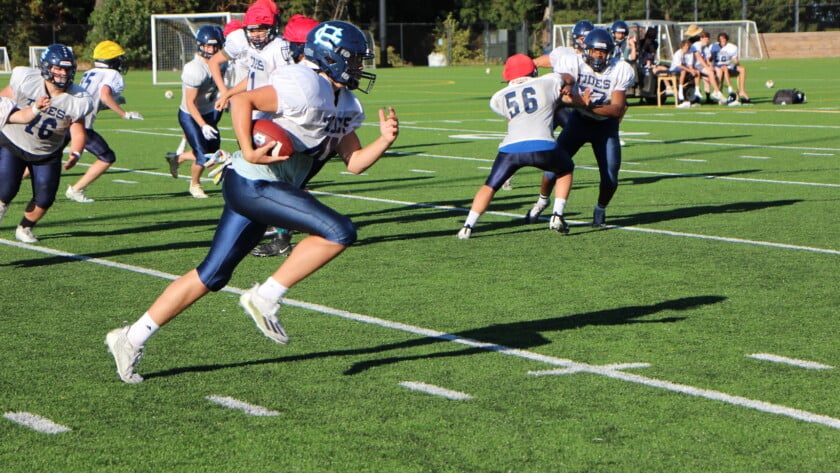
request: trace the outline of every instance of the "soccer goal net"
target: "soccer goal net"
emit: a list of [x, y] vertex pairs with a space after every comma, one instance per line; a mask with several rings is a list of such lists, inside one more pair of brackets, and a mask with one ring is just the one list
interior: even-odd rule
[[233, 17], [229, 12], [219, 13], [187, 14], [157, 14], [151, 16], [152, 50], [152, 62], [153, 84], [179, 84], [183, 65], [192, 60], [196, 51], [195, 35], [202, 26], [209, 25], [215, 25], [223, 28]]
[[11, 72], [11, 65], [9, 57], [7, 48], [3, 45], [0, 49], [0, 74], [7, 74]]

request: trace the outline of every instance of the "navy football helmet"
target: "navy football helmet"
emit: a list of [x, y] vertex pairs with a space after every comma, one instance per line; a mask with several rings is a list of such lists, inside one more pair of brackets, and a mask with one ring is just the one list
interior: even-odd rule
[[[52, 44], [43, 51], [40, 57], [40, 61], [41, 75], [46, 81], [51, 82], [60, 89], [65, 90], [72, 84], [76, 72], [77, 66], [74, 54], [70, 48], [62, 44]], [[61, 67], [65, 72], [65, 76], [58, 76], [52, 73], [51, 68], [54, 66]]]
[[[335, 20], [321, 23], [310, 31], [307, 35], [304, 54], [307, 59], [315, 64], [334, 81], [344, 85], [350, 90], [359, 90], [364, 93], [368, 93], [373, 86], [376, 76], [363, 70], [363, 61], [367, 59], [373, 59], [374, 56], [362, 31], [350, 23]], [[363, 78], [368, 81], [365, 87], [360, 87], [360, 82]]]
[[[595, 72], [601, 72], [606, 69], [613, 54], [614, 44], [612, 36], [607, 30], [600, 28], [595, 28], [584, 38], [584, 60]], [[594, 50], [604, 51], [607, 54], [602, 58], [593, 58], [590, 52]]]
[[583, 38], [591, 32], [595, 27], [593, 23], [587, 20], [580, 20], [573, 25], [572, 33], [572, 37], [575, 47], [579, 49], [584, 49], [582, 41], [579, 41], [579, 38]]
[[[221, 27], [214, 25], [204, 25], [196, 32], [197, 53], [208, 60], [211, 57], [223, 47], [224, 43], [224, 35]], [[207, 53], [202, 46], [207, 45], [215, 46], [215, 53]]]
[[614, 40], [617, 33], [623, 33], [626, 38], [629, 33], [629, 25], [625, 21], [621, 20], [616, 20], [610, 27], [610, 31], [612, 32]]

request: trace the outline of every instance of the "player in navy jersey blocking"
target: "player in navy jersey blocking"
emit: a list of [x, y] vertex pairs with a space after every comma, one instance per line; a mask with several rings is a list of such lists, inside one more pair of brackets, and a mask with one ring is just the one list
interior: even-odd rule
[[[564, 127], [557, 139], [560, 148], [573, 157], [584, 144], [590, 143], [599, 168], [600, 182], [597, 204], [594, 208], [592, 226], [605, 227], [605, 210], [617, 190], [621, 156], [619, 133], [619, 122], [626, 109], [626, 90], [634, 83], [634, 72], [628, 63], [613, 56], [614, 43], [611, 35], [606, 29], [596, 28], [585, 37], [585, 50], [583, 54], [551, 54], [552, 70], [561, 74], [567, 84], [573, 84], [571, 95], [564, 95], [563, 103], [574, 109], [574, 113], [566, 114]], [[535, 222], [540, 214], [548, 205], [548, 195], [557, 178], [551, 173], [546, 173], [543, 177], [540, 194], [536, 202], [525, 218], [530, 222]]]
[[502, 75], [508, 85], [494, 94], [490, 101], [490, 108], [507, 120], [507, 134], [499, 146], [499, 150], [485, 184], [477, 191], [464, 226], [456, 236], [462, 240], [470, 238], [475, 224], [488, 207], [493, 197], [506, 180], [522, 167], [531, 166], [555, 173], [559, 180], [569, 180], [565, 185], [556, 185], [555, 203], [550, 228], [566, 234], [568, 230], [563, 214], [571, 182], [574, 165], [568, 154], [559, 148], [554, 138], [554, 113], [561, 99], [564, 82], [559, 74], [552, 73], [536, 78], [537, 69], [532, 59], [524, 54], [514, 54], [507, 59]]
[[83, 74], [80, 84], [94, 99], [94, 109], [85, 121], [86, 137], [85, 150], [94, 155], [97, 159], [75, 184], [68, 186], [65, 195], [70, 200], [81, 203], [91, 203], [95, 201], [86, 195], [85, 189], [109, 169], [116, 160], [116, 155], [102, 136], [92, 128], [99, 109], [107, 108], [112, 110], [123, 118], [129, 120], [141, 120], [145, 118], [137, 111], [126, 112], [119, 103], [125, 103], [121, 95], [125, 88], [123, 74], [127, 73], [128, 67], [125, 57], [125, 51], [115, 42], [109, 40], [98, 43], [94, 50], [94, 67]]
[[[287, 291], [337, 256], [356, 240], [356, 229], [350, 219], [323, 204], [300, 186], [330, 157], [337, 154], [351, 173], [360, 174], [377, 162], [397, 138], [399, 127], [394, 109], [379, 110], [380, 136], [363, 147], [356, 133], [366, 116], [353, 90], [369, 91], [375, 76], [362, 71], [363, 60], [373, 56], [362, 32], [353, 25], [340, 21], [329, 21], [320, 24], [308, 34], [303, 63], [277, 69], [272, 75], [268, 86], [234, 95], [231, 100], [232, 122], [241, 150], [235, 153], [222, 181], [225, 205], [207, 256], [197, 267], [170, 284], [146, 312], [132, 325], [116, 329], [107, 334], [106, 343], [114, 358], [120, 378], [127, 383], [142, 382], [135, 369], [147, 340], [161, 327], [210, 291], [218, 291], [226, 285], [236, 267], [262, 237], [268, 224], [307, 234], [272, 275], [241, 295], [240, 304], [251, 317], [263, 334], [278, 343], [288, 343], [288, 337], [276, 314]], [[274, 142], [255, 149], [252, 142], [252, 113], [255, 109], [265, 112], [290, 135], [295, 145], [295, 152], [289, 157], [268, 154]], [[363, 87], [360, 82], [366, 78], [369, 82]]]
[[26, 244], [39, 242], [31, 230], [40, 221], [54, 202], [59, 186], [62, 167], [61, 160], [65, 146], [69, 140], [70, 155], [63, 169], [70, 169], [78, 162], [85, 145], [85, 119], [93, 110], [93, 98], [81, 87], [73, 83], [77, 67], [74, 54], [66, 45], [52, 44], [45, 49], [40, 58], [40, 68], [16, 67], [12, 72], [9, 84], [0, 92], [0, 96], [11, 98], [19, 109], [30, 107], [46, 94], [50, 97], [49, 105], [30, 122], [25, 124], [7, 123], [0, 130], [0, 207], [5, 208], [19, 192], [24, 171], [29, 170], [33, 197], [25, 207], [24, 215], [15, 232], [15, 237]]

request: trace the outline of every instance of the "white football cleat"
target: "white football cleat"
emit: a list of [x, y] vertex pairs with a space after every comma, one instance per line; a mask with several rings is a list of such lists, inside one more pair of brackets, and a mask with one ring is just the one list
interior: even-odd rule
[[87, 197], [84, 190], [76, 190], [70, 185], [65, 193], [66, 198], [73, 201], [80, 203], [90, 203], [94, 202], [94, 199]]
[[240, 298], [240, 304], [243, 308], [251, 317], [264, 335], [276, 343], [287, 344], [290, 339], [275, 314], [279, 311], [280, 304], [266, 300], [257, 293], [260, 284], [255, 284], [251, 289], [243, 293]]
[[563, 215], [557, 214], [553, 214], [550, 219], [549, 224], [549, 229], [565, 234], [569, 234], [569, 226], [565, 220]]
[[527, 223], [532, 224], [538, 222], [540, 214], [547, 208], [549, 202], [547, 201], [543, 202], [542, 199], [538, 199], [538, 201], [533, 205], [531, 209], [526, 215], [526, 219]]
[[143, 347], [135, 347], [127, 340], [127, 334], [130, 326], [125, 326], [111, 331], [106, 336], [105, 343], [108, 347], [109, 352], [113, 354], [117, 369], [117, 373], [123, 382], [133, 384], [143, 382], [143, 377], [133, 371], [143, 354]]
[[17, 226], [15, 234], [16, 239], [22, 242], [27, 243], [36, 243], [40, 241], [36, 238], [32, 232], [31, 227], [27, 227]]
[[203, 199], [208, 198], [208, 196], [200, 185], [190, 185], [189, 187], [189, 191], [193, 198]]
[[466, 240], [470, 238], [472, 230], [472, 227], [465, 225], [465, 226], [461, 228], [457, 235], [457, 239], [462, 240]]

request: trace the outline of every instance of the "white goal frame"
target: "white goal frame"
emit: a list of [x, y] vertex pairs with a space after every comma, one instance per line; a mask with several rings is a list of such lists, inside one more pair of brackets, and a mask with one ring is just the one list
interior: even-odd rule
[[0, 74], [10, 74], [12, 69], [10, 59], [8, 53], [7, 47], [3, 46], [0, 46]]
[[224, 27], [235, 16], [228, 12], [217, 13], [167, 14], [157, 14], [151, 15], [151, 43], [153, 84], [158, 85], [168, 84], [173, 85], [180, 84], [180, 77], [184, 64], [192, 60], [196, 51], [195, 34], [202, 26], [209, 25]]
[[[48, 46], [29, 46], [29, 61], [30, 67], [38, 69], [40, 68], [40, 57], [42, 53], [46, 50]], [[70, 51], [73, 52], [72, 47], [67, 46]]]

